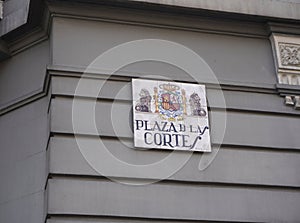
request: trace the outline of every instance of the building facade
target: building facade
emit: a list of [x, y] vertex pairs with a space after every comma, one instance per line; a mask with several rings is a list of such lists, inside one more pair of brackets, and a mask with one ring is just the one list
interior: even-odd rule
[[[55, 223], [147, 222], [300, 222], [300, 133], [300, 4], [295, 0], [205, 0], [193, 1], [165, 0], [104, 1], [62, 0], [8, 0], [3, 2], [3, 17], [0, 23], [0, 140], [1, 144], [0, 155], [0, 222]], [[205, 85], [210, 123], [211, 153], [135, 149], [133, 142], [132, 93], [131, 79], [163, 80]], [[91, 157], [99, 164], [102, 171], [92, 165], [85, 152], [96, 148], [107, 151], [121, 161], [140, 168], [122, 168], [102, 156]], [[202, 59], [196, 67], [199, 72], [191, 73], [181, 68], [186, 66], [198, 56]], [[144, 169], [169, 157], [170, 162]], [[167, 63], [168, 58], [180, 58], [176, 64]], [[195, 57], [185, 57], [184, 47], [189, 53], [193, 52]], [[137, 44], [132, 48], [126, 48], [128, 43]], [[137, 55], [144, 55], [138, 60], [131, 59]], [[186, 159], [179, 169], [177, 164]], [[165, 54], [165, 60], [158, 60]], [[169, 174], [163, 175], [169, 167]]]

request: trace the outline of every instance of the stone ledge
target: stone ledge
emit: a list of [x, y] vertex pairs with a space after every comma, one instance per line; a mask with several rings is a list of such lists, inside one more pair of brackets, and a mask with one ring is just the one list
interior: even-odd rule
[[191, 8], [196, 9], [200, 9], [217, 11], [224, 12], [237, 13], [249, 15], [254, 15], [261, 16], [278, 18], [300, 20], [300, 6], [299, 1], [295, 0], [276, 0], [278, 1], [270, 0], [208, 0], [191, 0], [187, 1], [177, 0], [132, 0], [132, 2], [140, 2], [173, 6]]

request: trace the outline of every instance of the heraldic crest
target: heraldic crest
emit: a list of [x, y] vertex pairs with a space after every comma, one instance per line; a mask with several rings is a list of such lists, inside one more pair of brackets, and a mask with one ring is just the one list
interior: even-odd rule
[[[139, 112], [156, 113], [164, 120], [173, 121], [183, 121], [185, 116], [201, 116], [205, 117], [207, 114], [206, 110], [202, 107], [201, 103], [201, 99], [196, 91], [187, 96], [186, 90], [182, 88], [178, 85], [174, 83], [167, 82], [154, 87], [152, 91], [154, 95], [151, 95], [149, 89], [142, 88], [139, 93], [139, 98], [136, 102], [135, 107], [135, 111]], [[188, 96], [189, 100], [186, 100]]]

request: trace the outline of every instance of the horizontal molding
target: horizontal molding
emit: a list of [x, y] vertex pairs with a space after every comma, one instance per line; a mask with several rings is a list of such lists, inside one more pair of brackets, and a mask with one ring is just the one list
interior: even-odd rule
[[114, 182], [106, 181], [52, 178], [48, 180], [49, 194], [49, 198], [48, 215], [54, 214], [100, 216], [138, 217], [164, 219], [234, 221], [262, 222], [287, 221], [292, 222], [300, 218], [298, 208], [300, 200], [300, 196], [298, 192], [283, 189], [281, 190], [271, 190], [256, 188], [240, 188], [217, 186], [181, 185], [158, 183], [145, 186], [135, 186], [119, 184]]
[[276, 87], [279, 93], [284, 96], [287, 95], [300, 95], [300, 86], [298, 85], [281, 84], [277, 84]]
[[173, 179], [158, 180], [154, 178], [138, 178], [130, 177], [124, 176], [126, 177], [101, 176], [85, 175], [65, 174], [49, 173], [48, 181], [53, 180], [67, 180], [83, 182], [108, 182], [117, 183], [121, 185], [138, 186], [142, 187], [153, 184], [170, 185], [186, 186], [187, 187], [192, 186], [205, 187], [205, 186], [230, 188], [243, 189], [261, 189], [279, 191], [283, 191], [298, 192], [300, 189], [298, 186], [272, 185], [256, 184], [231, 183], [227, 182], [207, 181], [189, 181]]
[[36, 28], [29, 33], [14, 41], [9, 43], [9, 48], [10, 56], [13, 56], [24, 51], [29, 48], [42, 42], [48, 39], [49, 37], [48, 30], [44, 30], [43, 28], [39, 27]]
[[[271, 114], [294, 115], [299, 116], [300, 112], [285, 106], [284, 107], [283, 99], [274, 94], [262, 92], [258, 92], [254, 89], [248, 88], [243, 85], [221, 85], [201, 83], [206, 85], [208, 102], [210, 107], [213, 109], [225, 109], [233, 111], [267, 113]], [[52, 85], [52, 96], [74, 97], [76, 88], [80, 80], [84, 82], [86, 87], [79, 92], [77, 96], [84, 97], [88, 99], [107, 100], [111, 100], [115, 101], [118, 100], [130, 103], [132, 102], [131, 93], [131, 78], [126, 79], [122, 78], [118, 81], [117, 77], [112, 77], [111, 79], [105, 80], [105, 76], [99, 75], [94, 78], [90, 77], [70, 76], [60, 76], [52, 75], [51, 79]], [[226, 103], [223, 105], [219, 97], [223, 93]], [[100, 95], [98, 93], [101, 85], [102, 86]], [[252, 99], [250, 100], [244, 100], [246, 99]]]
[[48, 74], [46, 74], [44, 80], [44, 82], [43, 87], [29, 93], [13, 100], [8, 103], [0, 105], [0, 116], [26, 105], [35, 101], [46, 96], [47, 96], [49, 89], [50, 79]]
[[[125, 223], [123, 222], [140, 223], [150, 222], [159, 223], [183, 223], [183, 221], [182, 220], [166, 219], [139, 217], [124, 217], [102, 216], [95, 216], [81, 215], [71, 214], [67, 215], [63, 214], [50, 214], [52, 215], [48, 215], [48, 220], [47, 218], [46, 223], [100, 223]], [[208, 223], [212, 222], [217, 223], [224, 223], [224, 221], [202, 221], [196, 220], [198, 221], [190, 220], [184, 220], [184, 222], [189, 223]], [[246, 223], [252, 223], [250, 222], [243, 222]], [[231, 223], [231, 222], [226, 221], [228, 222], [226, 223]], [[232, 223], [234, 222], [236, 221], [232, 221]]]
[[[192, 9], [201, 9], [225, 12], [230, 13], [234, 13], [251, 15], [260, 16], [271, 17], [283, 19], [289, 19], [300, 20], [300, 15], [299, 11], [300, 9], [299, 2], [290, 0], [291, 1], [277, 1], [275, 2], [271, 0], [258, 0], [254, 2], [251, 0], [244, 0], [243, 6], [239, 0], [225, 0], [221, 1], [224, 4], [220, 4], [219, 0], [192, 0], [188, 1], [174, 0], [132, 0], [135, 2], [140, 2], [146, 4], [156, 4], [162, 7], [166, 5], [174, 7], [182, 7]], [[272, 4], [272, 7], [269, 6]]]
[[[193, 153], [188, 162], [178, 171], [168, 178], [167, 180], [190, 183], [199, 183], [224, 184], [242, 186], [285, 188], [296, 188], [300, 189], [300, 178], [297, 173], [298, 165], [300, 158], [300, 152], [295, 153], [290, 151], [280, 150], [274, 151], [262, 148], [258, 149], [238, 147], [222, 146], [213, 161], [205, 170], [201, 171], [197, 168], [202, 157], [202, 153]], [[50, 174], [59, 175], [69, 175], [75, 177], [104, 177], [90, 166], [81, 153], [74, 137], [58, 135], [54, 135], [50, 140], [49, 148], [50, 162]], [[134, 149], [132, 140], [108, 139], [102, 138], [102, 141], [106, 147], [111, 153], [119, 159], [130, 164], [143, 165], [157, 162], [170, 154], [170, 151], [158, 150], [142, 150]], [[112, 167], [106, 177], [121, 178], [131, 178], [143, 180], [158, 180], [156, 172], [146, 174], [141, 172], [136, 173], [127, 171], [122, 169], [116, 169]], [[80, 139], [89, 140], [89, 148], [97, 147], [100, 139], [82, 136], [76, 136]], [[182, 152], [175, 152], [177, 157], [184, 155]], [[213, 144], [213, 150], [218, 149]], [[100, 156], [98, 161], [101, 162]]]
[[[136, 25], [161, 28], [166, 28], [180, 30], [230, 35], [242, 36], [258, 38], [267, 38], [268, 32], [264, 23], [260, 23], [247, 21], [236, 21], [232, 19], [219, 18], [215, 16], [211, 18], [207, 15], [208, 12], [197, 13], [197, 14], [189, 12], [177, 10], [174, 11], [170, 9], [167, 11], [162, 11], [155, 9], [151, 9], [151, 7], [143, 8], [129, 6], [129, 7], [120, 6], [115, 7], [101, 4], [99, 5], [78, 4], [74, 3], [72, 5], [61, 2], [49, 2], [48, 4], [51, 15], [55, 17], [70, 18], [84, 20], [102, 21], [116, 23]], [[152, 16], [145, 16], [148, 12]]]
[[[224, 114], [224, 110], [216, 109], [211, 109], [210, 114], [212, 143], [219, 144], [219, 143], [232, 145], [243, 146], [278, 148], [295, 149], [299, 149], [300, 141], [294, 133], [299, 130], [299, 118], [294, 116], [285, 116], [279, 115], [261, 114], [246, 112], [228, 111]], [[97, 101], [77, 98], [76, 101], [82, 117], [78, 122], [77, 134], [95, 135], [90, 118], [90, 111], [88, 110], [96, 101], [96, 109], [94, 114], [102, 114], [95, 116], [96, 124], [98, 131], [97, 135], [124, 137], [132, 137], [131, 124], [131, 103], [112, 103], [108, 101]], [[73, 99], [69, 98], [57, 97], [52, 100], [51, 109], [52, 113], [51, 132], [74, 134], [72, 119], [72, 111]], [[227, 118], [225, 136], [223, 140], [222, 136], [222, 127], [225, 116]], [[116, 112], [116, 109], [123, 112]], [[112, 111], [111, 106], [115, 106]]]
[[[52, 65], [48, 67], [48, 71], [51, 76], [57, 76], [90, 79], [111, 80], [127, 82], [131, 81], [132, 78], [143, 78], [143, 76], [156, 75], [162, 75], [160, 74], [149, 73], [145, 73], [127, 72], [123, 71], [117, 74], [111, 75], [111, 71], [106, 70], [96, 69], [89, 68], [89, 72], [86, 72], [86, 67], [81, 67], [58, 65]], [[271, 93], [276, 94], [277, 92], [274, 84], [255, 83], [245, 82], [236, 82], [225, 80], [218, 80], [219, 83], [216, 83], [216, 80], [204, 80], [200, 82], [206, 85], [211, 88], [221, 89], [228, 90], [237, 90], [248, 92], [267, 93]], [[172, 77], [172, 81], [178, 81], [190, 83], [198, 83], [194, 79], [190, 78], [189, 80], [176, 77]], [[146, 79], [150, 79], [147, 76]]]
[[270, 33], [282, 33], [286, 34], [299, 35], [300, 33], [300, 28], [299, 24], [295, 24], [291, 23], [291, 24], [286, 23], [274, 22], [268, 22], [268, 28], [270, 31]]
[[[263, 151], [278, 151], [294, 153], [299, 153], [300, 151], [300, 150], [291, 148], [283, 148], [285, 147], [280, 148], [276, 148], [261, 146], [257, 145], [257, 146], [244, 145], [228, 144], [222, 143], [224, 144], [215, 143], [211, 143], [212, 147], [227, 148], [241, 150]], [[133, 137], [123, 137], [107, 135], [101, 135], [81, 134], [77, 133], [77, 134], [72, 133], [52, 132], [51, 131], [50, 136], [51, 137], [78, 137], [84, 137], [98, 139], [100, 138], [104, 140], [116, 140], [116, 141], [120, 140], [130, 142], [132, 142]], [[195, 151], [193, 152], [197, 153], [199, 152]]]

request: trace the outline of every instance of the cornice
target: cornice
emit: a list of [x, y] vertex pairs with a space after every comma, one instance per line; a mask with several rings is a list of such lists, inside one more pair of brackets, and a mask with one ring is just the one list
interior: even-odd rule
[[44, 9], [43, 18], [42, 16], [40, 25], [32, 29], [30, 32], [26, 33], [18, 38], [17, 38], [12, 41], [8, 42], [8, 45], [11, 56], [23, 51], [30, 47], [43, 41], [49, 38], [50, 29], [51, 25], [50, 14], [47, 8]]
[[187, 1], [177, 0], [129, 0], [132, 2], [137, 2], [147, 4], [167, 5], [175, 7], [183, 7], [193, 9], [200, 9], [217, 11], [222, 12], [237, 13], [241, 14], [250, 15], [270, 17], [283, 19], [287, 19], [300, 20], [300, 2], [296, 0], [285, 1], [281, 0], [254, 0], [256, 1], [250, 0], [191, 0]]
[[279, 94], [285, 98], [285, 104], [289, 106], [294, 106], [295, 109], [300, 109], [300, 35], [295, 35], [280, 33], [272, 33], [270, 37], [272, 44], [274, 59], [276, 68], [277, 78], [278, 83], [276, 86]]
[[[237, 19], [235, 14], [230, 19], [230, 13], [225, 14], [227, 16], [215, 14], [212, 16], [211, 12], [199, 11], [190, 13], [186, 10], [177, 9], [170, 8], [162, 10], [154, 9], [151, 7], [147, 8], [138, 4], [136, 7], [130, 7], [132, 3], [140, 1], [129, 1], [131, 4], [120, 3], [116, 5], [113, 1], [101, 2], [86, 1], [87, 4], [83, 4], [82, 1], [71, 1], [49, 0], [40, 6], [43, 8], [34, 9], [43, 11], [41, 18], [31, 18], [41, 21], [38, 26], [32, 27], [28, 31], [21, 34], [11, 35], [7, 38], [4, 38], [0, 44], [0, 60], [21, 52], [27, 48], [40, 42], [48, 38], [51, 25], [51, 21], [53, 17], [59, 17], [101, 21], [136, 25], [184, 30], [199, 32], [251, 37], [254, 38], [268, 38], [269, 34], [277, 32], [291, 34], [300, 34], [300, 23], [280, 23], [264, 18], [257, 17], [257, 21], [244, 19]], [[151, 16], [144, 16], [146, 12]]]
[[166, 28], [180, 30], [199, 32], [221, 34], [228, 35], [243, 36], [257, 38], [268, 38], [268, 32], [266, 23], [239, 19], [226, 17], [219, 15], [219, 16], [206, 11], [196, 12], [188, 12], [185, 10], [175, 9], [162, 10], [142, 7], [142, 6], [131, 7], [124, 5], [120, 6], [95, 4], [87, 4], [79, 3], [76, 1], [72, 3], [57, 1], [48, 1], [48, 7], [52, 17], [56, 17], [71, 18], [75, 19], [99, 21], [145, 26], [161, 28]]
[[280, 22], [276, 21], [278, 22], [268, 22], [268, 28], [270, 35], [273, 33], [280, 33], [288, 35], [300, 35], [300, 23], [288, 23]]

